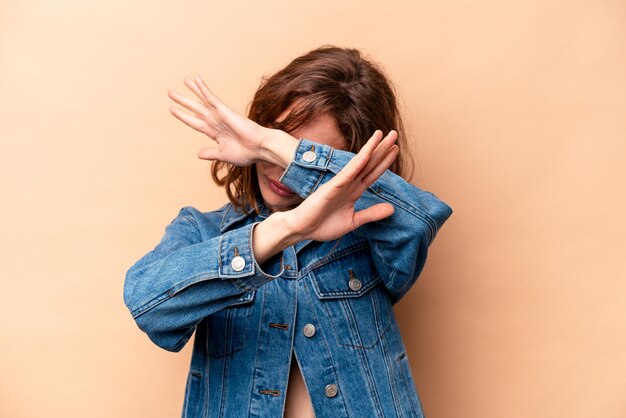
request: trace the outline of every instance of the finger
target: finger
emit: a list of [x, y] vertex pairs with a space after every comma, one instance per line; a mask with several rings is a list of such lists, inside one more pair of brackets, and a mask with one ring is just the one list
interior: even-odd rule
[[367, 188], [377, 180], [391, 165], [396, 158], [399, 152], [399, 147], [394, 143], [392, 147], [389, 151], [379, 163], [368, 173], [361, 179], [361, 185], [363, 189]]
[[354, 181], [366, 165], [373, 151], [382, 138], [383, 133], [378, 129], [359, 151], [343, 168], [334, 178], [338, 181]]
[[202, 116], [206, 114], [208, 110], [205, 105], [194, 100], [188, 98], [172, 90], [168, 90], [168, 96], [177, 103], [199, 116]]
[[220, 160], [220, 152], [218, 149], [210, 148], [206, 147], [208, 148], [203, 148], [198, 151], [198, 158], [211, 161], [214, 160]]
[[398, 138], [398, 134], [396, 130], [391, 130], [387, 135], [377, 146], [373, 152], [367, 164], [362, 171], [363, 175], [365, 175], [371, 171], [375, 166], [377, 166], [389, 151]]
[[376, 130], [373, 134], [363, 146], [359, 151], [359, 155], [362, 152], [370, 156], [375, 150], [378, 145], [383, 138], [383, 134], [382, 130]]
[[193, 91], [193, 92], [201, 102], [208, 106], [212, 107], [205, 99], [199, 87], [195, 81], [188, 77], [184, 77], [184, 83], [189, 89]]
[[172, 106], [170, 107], [170, 111], [176, 118], [180, 120], [187, 125], [196, 130], [200, 132], [204, 133], [206, 127], [206, 123], [201, 119], [195, 116], [188, 114], [181, 110], [177, 108]]
[[377, 221], [386, 218], [390, 216], [394, 213], [394, 208], [391, 204], [387, 203], [381, 203], [372, 206], [366, 209], [359, 211], [354, 214], [354, 221], [355, 229], [366, 223]]
[[201, 94], [208, 103], [215, 107], [219, 106], [222, 103], [208, 87], [198, 74], [197, 76], [196, 74], [195, 81], [200, 90]]

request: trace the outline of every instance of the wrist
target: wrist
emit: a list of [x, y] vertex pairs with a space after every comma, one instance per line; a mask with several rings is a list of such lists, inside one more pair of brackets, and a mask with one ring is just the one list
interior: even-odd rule
[[293, 225], [287, 212], [277, 212], [272, 214], [265, 220], [255, 225], [252, 230], [252, 240], [253, 254], [259, 266], [274, 255], [302, 240], [300, 233], [291, 226]]
[[298, 229], [293, 210], [272, 213], [267, 219], [271, 223], [272, 229], [277, 235], [282, 247], [286, 248], [306, 239], [303, 233]]
[[298, 139], [281, 130], [277, 129], [265, 128], [264, 134], [262, 137], [259, 153], [259, 159], [265, 161], [283, 168], [286, 168], [292, 160], [299, 142]]

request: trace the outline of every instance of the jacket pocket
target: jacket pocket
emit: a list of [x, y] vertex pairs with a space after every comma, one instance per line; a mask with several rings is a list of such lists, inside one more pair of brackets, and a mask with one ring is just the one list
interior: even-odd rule
[[369, 246], [360, 245], [339, 251], [333, 260], [313, 269], [311, 275], [314, 290], [327, 316], [338, 344], [358, 348], [371, 348], [379, 341], [391, 322], [392, 310], [390, 301], [370, 254]]
[[239, 351], [244, 347], [245, 343], [251, 307], [255, 298], [256, 290], [246, 293], [238, 298], [235, 303], [206, 317], [206, 348], [207, 352], [211, 357], [218, 358], [227, 356]]

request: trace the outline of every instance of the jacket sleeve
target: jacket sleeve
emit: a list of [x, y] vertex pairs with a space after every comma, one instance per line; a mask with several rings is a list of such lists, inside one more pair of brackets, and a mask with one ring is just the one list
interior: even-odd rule
[[254, 257], [252, 243], [252, 231], [257, 222], [246, 225], [210, 239], [203, 241], [193, 213], [200, 213], [191, 207], [181, 208], [177, 217], [166, 227], [164, 236], [156, 247], [137, 261], [127, 272], [124, 284], [124, 302], [138, 326], [158, 346], [169, 351], [179, 352], [191, 337], [197, 324], [205, 317], [238, 301], [247, 292], [253, 291], [282, 274], [271, 276], [262, 271]]
[[[432, 194], [417, 187], [387, 169], [363, 194], [355, 204], [355, 210], [361, 210], [379, 203], [391, 203], [395, 209], [393, 215], [380, 221], [367, 223], [352, 232], [357, 235], [366, 238], [369, 242], [374, 263], [382, 279], [390, 293], [393, 305], [400, 300], [412, 286], [424, 267], [428, 250], [438, 231], [452, 213], [452, 208]], [[356, 154], [336, 149], [328, 145], [317, 143], [301, 137], [294, 156], [279, 180], [303, 198], [307, 197], [319, 187], [337, 174]]]

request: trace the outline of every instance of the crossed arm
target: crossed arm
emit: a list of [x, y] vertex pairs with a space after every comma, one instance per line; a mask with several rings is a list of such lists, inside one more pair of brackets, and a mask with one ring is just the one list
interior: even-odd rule
[[[415, 187], [387, 169], [397, 155], [396, 134], [393, 130], [383, 139], [382, 132], [377, 130], [357, 154], [341, 150], [303, 138], [299, 140], [282, 131], [265, 128], [231, 110], [210, 92], [199, 77], [194, 80], [186, 79], [185, 84], [195, 93], [195, 100], [170, 91], [169, 96], [190, 112], [171, 107], [171, 112], [184, 123], [205, 134], [217, 144], [217, 148], [202, 148], [198, 153], [199, 159], [220, 160], [241, 166], [267, 161], [285, 169], [280, 181], [304, 199], [296, 208], [282, 212], [275, 212], [263, 221], [246, 225], [207, 239], [201, 236], [195, 219], [204, 216], [192, 207], [184, 208], [167, 228], [161, 242], [127, 271], [124, 287], [124, 301], [137, 324], [158, 346], [170, 351], [179, 351], [188, 342], [199, 320], [238, 301], [240, 297], [276, 278], [262, 271], [259, 264], [300, 240], [328, 241], [336, 239], [352, 231], [369, 241], [374, 263], [394, 303], [401, 299], [418, 277], [424, 265], [429, 247], [438, 230], [452, 213], [452, 209], [433, 194]], [[230, 264], [234, 247], [246, 261], [244, 270], [234, 270]], [[312, 145], [319, 157], [311, 163], [302, 157]]]
[[[288, 247], [302, 240], [330, 241], [338, 238], [366, 223], [380, 220], [393, 215], [394, 207], [388, 203], [378, 203], [359, 211], [355, 210], [355, 204], [367, 189], [387, 170], [398, 155], [397, 132], [391, 131], [384, 139], [382, 131], [376, 131], [356, 155], [331, 179], [311, 194], [297, 207], [287, 211], [274, 213], [254, 228], [252, 242], [255, 255], [259, 264]], [[200, 77], [196, 75], [195, 79], [185, 78], [184, 83], [196, 97], [192, 99], [170, 90], [168, 96], [189, 112], [185, 112], [176, 107], [169, 108], [172, 114], [187, 125], [209, 137], [217, 144], [217, 148], [206, 147], [199, 150], [198, 157], [207, 160], [219, 160], [239, 166], [247, 166], [263, 160], [286, 169], [292, 159], [300, 140], [283, 131], [263, 127], [229, 108], [209, 89]]]

